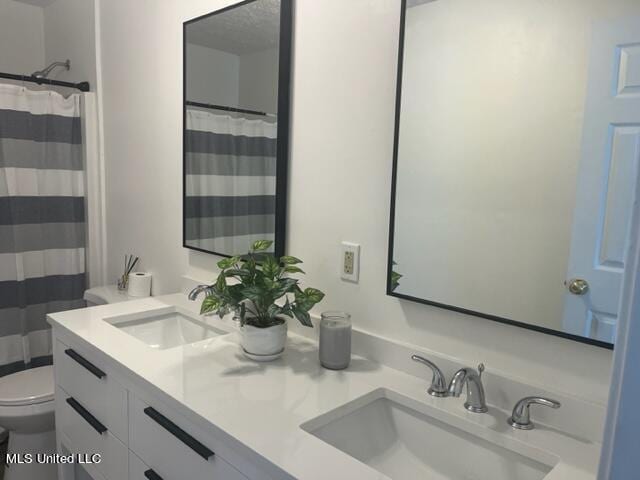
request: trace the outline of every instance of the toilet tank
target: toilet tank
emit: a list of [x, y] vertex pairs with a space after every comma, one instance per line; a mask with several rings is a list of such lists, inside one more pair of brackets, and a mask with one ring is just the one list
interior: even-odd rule
[[134, 297], [130, 297], [127, 292], [118, 290], [116, 285], [109, 285], [105, 286], [96, 287], [86, 290], [83, 297], [86, 302], [88, 307], [107, 304], [117, 303], [134, 299]]

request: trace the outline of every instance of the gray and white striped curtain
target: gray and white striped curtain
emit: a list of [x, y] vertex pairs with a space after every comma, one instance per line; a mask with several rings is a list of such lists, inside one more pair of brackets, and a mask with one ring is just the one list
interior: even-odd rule
[[275, 228], [275, 195], [277, 124], [258, 119], [235, 118], [195, 109], [188, 109], [186, 119], [187, 128], [185, 142], [186, 166], [185, 232], [187, 244], [205, 250], [232, 255], [246, 253], [253, 241], [265, 239], [273, 240]]
[[0, 85], [0, 374], [47, 358], [51, 352], [51, 338], [46, 313], [82, 307], [85, 284], [85, 185], [79, 95], [65, 98], [55, 92], [31, 91], [19, 86]]

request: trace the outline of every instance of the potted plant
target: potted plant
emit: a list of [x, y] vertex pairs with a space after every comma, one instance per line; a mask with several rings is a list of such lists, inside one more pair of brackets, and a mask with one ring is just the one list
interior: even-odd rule
[[308, 311], [324, 298], [324, 293], [314, 288], [300, 288], [298, 279], [289, 277], [289, 274], [304, 273], [298, 266], [302, 261], [294, 256], [283, 256], [278, 259], [265, 251], [272, 245], [273, 241], [261, 240], [255, 242], [247, 255], [223, 259], [217, 264], [221, 271], [215, 283], [211, 287], [201, 306], [201, 314], [214, 312], [221, 317], [234, 310], [240, 318], [241, 342], [245, 355], [255, 360], [266, 361], [278, 358], [284, 351], [287, 333], [287, 317], [294, 317], [304, 326], [313, 327]]

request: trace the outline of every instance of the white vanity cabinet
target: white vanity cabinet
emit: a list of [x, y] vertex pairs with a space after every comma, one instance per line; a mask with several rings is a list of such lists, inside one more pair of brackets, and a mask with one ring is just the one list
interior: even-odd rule
[[[131, 379], [120, 378], [109, 369], [110, 360], [100, 361], [78, 342], [57, 336], [54, 328], [54, 356], [56, 391], [56, 417], [58, 453], [80, 455], [85, 464], [59, 465], [60, 480], [164, 480], [247, 480], [251, 478], [265, 478], [254, 465], [239, 458], [225, 442], [191, 422], [141, 389], [137, 389]], [[91, 463], [93, 454], [100, 454], [100, 463]]]
[[92, 456], [96, 454], [100, 455], [100, 463], [85, 464], [92, 467], [105, 478], [112, 480], [128, 478], [127, 463], [128, 454], [126, 445], [116, 438], [114, 434], [91, 413], [91, 404], [86, 407], [78, 402], [60, 387], [56, 385], [56, 426], [61, 436], [67, 440], [62, 441], [69, 452], [81, 454], [86, 462], [97, 461], [97, 456], [92, 461]]
[[[74, 459], [75, 464], [60, 464], [59, 475], [61, 480], [79, 480], [79, 472], [85, 471], [92, 478], [97, 479], [119, 480], [128, 478], [127, 458], [128, 422], [127, 390], [98, 362], [82, 347], [71, 346], [54, 336], [55, 408], [58, 453], [81, 455]], [[80, 466], [79, 461], [86, 462]]]
[[160, 406], [151, 406], [130, 394], [129, 406], [131, 417], [130, 449], [148, 465], [163, 479], [173, 479], [184, 478], [184, 472], [189, 472], [189, 480], [221, 479], [228, 480], [246, 480], [248, 479], [221, 456], [218, 447], [220, 443], [209, 437], [205, 438], [196, 434], [196, 428]]
[[82, 348], [77, 346], [72, 347], [57, 339], [54, 344], [55, 370], [56, 383], [64, 392], [86, 408], [99, 420], [106, 425], [111, 433], [126, 445], [128, 441], [128, 424], [127, 391], [113, 376], [105, 371], [105, 367], [98, 362]]

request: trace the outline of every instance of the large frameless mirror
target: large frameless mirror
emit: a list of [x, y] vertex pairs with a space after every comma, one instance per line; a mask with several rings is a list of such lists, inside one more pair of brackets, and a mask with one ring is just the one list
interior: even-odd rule
[[291, 0], [249, 0], [189, 21], [184, 24], [184, 129], [183, 144], [184, 166], [184, 247], [225, 256], [246, 253], [255, 240], [273, 240], [272, 251], [277, 255], [284, 255], [289, 116], [291, 37]]
[[627, 249], [631, 238], [630, 219], [637, 187], [640, 156], [640, 2], [624, 0], [599, 0], [556, 2], [536, 0], [404, 0], [402, 10], [388, 283], [388, 294], [610, 348], [615, 343], [619, 299]]

